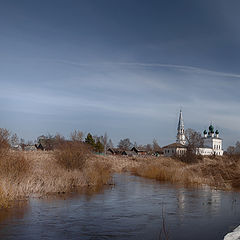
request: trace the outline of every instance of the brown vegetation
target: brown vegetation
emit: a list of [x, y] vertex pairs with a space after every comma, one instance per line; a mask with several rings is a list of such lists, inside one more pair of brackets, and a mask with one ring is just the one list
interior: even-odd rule
[[88, 145], [81, 142], [75, 141], [71, 142], [64, 142], [59, 145], [57, 150], [54, 153], [57, 163], [64, 168], [68, 170], [72, 170], [76, 169], [81, 170], [84, 166], [87, 159], [91, 157], [91, 153], [89, 148]]
[[125, 157], [121, 156], [104, 156], [99, 157], [99, 161], [103, 162], [106, 164], [110, 164], [113, 172], [130, 172], [135, 175], [148, 178], [155, 179], [159, 181], [169, 182], [189, 186], [209, 186], [214, 188], [227, 190], [240, 189], [240, 157], [233, 156], [213, 157], [209, 157], [199, 158], [198, 161], [193, 163], [183, 162], [176, 158], [144, 156]]
[[18, 152], [18, 154], [8, 149], [0, 149], [0, 177], [3, 178], [8, 178], [12, 181], [14, 181], [21, 180], [25, 175], [29, 173], [31, 167], [29, 162], [27, 160], [22, 152]]
[[[0, 155], [0, 169], [1, 167], [0, 176], [1, 179], [0, 184], [0, 207], [5, 207], [15, 199], [25, 199], [32, 196], [40, 197], [55, 194], [63, 194], [72, 191], [77, 191], [84, 187], [92, 187], [101, 186], [108, 183], [111, 177], [110, 168], [108, 164], [102, 162], [98, 162], [98, 158], [90, 157], [84, 160], [84, 165], [75, 162], [78, 153], [74, 153], [75, 149], [71, 149], [73, 158], [69, 158], [71, 163], [70, 165], [64, 165], [62, 161], [59, 162], [55, 157], [55, 152], [45, 152], [41, 151], [33, 152], [23, 152], [6, 150], [5, 153]], [[63, 159], [67, 162], [67, 156], [64, 152]], [[62, 156], [60, 152], [57, 156]], [[70, 151], [68, 148], [66, 151]]]
[[162, 158], [151, 160], [153, 161], [144, 162], [138, 166], [132, 169], [133, 173], [139, 176], [155, 179], [161, 181], [167, 181], [173, 183], [188, 185], [196, 185], [200, 186], [207, 185], [215, 188], [228, 190], [235, 189], [240, 189], [240, 159], [232, 159], [228, 157], [214, 157], [216, 158], [205, 157], [201, 161], [194, 163], [190, 164], [182, 162], [176, 159], [170, 158]]
[[206, 185], [215, 188], [229, 190], [236, 189], [240, 189], [240, 158], [228, 156], [220, 157], [206, 157], [194, 163], [186, 163], [173, 158], [162, 157], [142, 156], [126, 157], [128, 156], [98, 156], [90, 153], [83, 143], [65, 143], [64, 147], [54, 151], [47, 152], [43, 151], [29, 152], [22, 152], [3, 149], [0, 152], [0, 206], [6, 206], [10, 200], [19, 199], [24, 199], [31, 196], [45, 196], [51, 194], [56, 194], [74, 191], [84, 187], [91, 187], [102, 186], [108, 183], [111, 178], [111, 173], [116, 172], [130, 172], [136, 175], [161, 181], [185, 185], [198, 186]]

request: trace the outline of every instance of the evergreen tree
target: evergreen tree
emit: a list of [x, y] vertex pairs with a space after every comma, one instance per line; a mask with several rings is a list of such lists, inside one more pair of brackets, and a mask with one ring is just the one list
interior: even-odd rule
[[92, 146], [93, 147], [95, 147], [95, 141], [90, 133], [88, 133], [87, 137], [85, 139], [85, 143], [86, 143]]
[[96, 145], [95, 143], [95, 148], [94, 148], [96, 152], [100, 153], [104, 152], [104, 145], [99, 141], [101, 140], [97, 140]]

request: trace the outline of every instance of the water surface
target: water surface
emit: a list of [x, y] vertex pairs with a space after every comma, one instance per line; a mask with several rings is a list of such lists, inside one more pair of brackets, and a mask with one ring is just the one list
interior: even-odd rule
[[86, 194], [73, 194], [64, 198], [44, 199], [31, 199], [29, 204], [23, 208], [18, 207], [10, 213], [6, 215], [6, 211], [0, 211], [0, 239], [103, 239], [160, 239], [163, 218], [165, 219], [166, 229], [169, 233], [169, 240], [194, 240], [208, 240], [222, 239], [225, 234], [233, 229], [240, 224], [240, 194], [235, 192], [227, 192], [204, 189], [185, 188], [176, 186], [171, 184], [163, 184], [156, 181], [142, 178], [125, 174], [116, 174], [114, 177], [115, 186], [98, 193], [92, 195]]

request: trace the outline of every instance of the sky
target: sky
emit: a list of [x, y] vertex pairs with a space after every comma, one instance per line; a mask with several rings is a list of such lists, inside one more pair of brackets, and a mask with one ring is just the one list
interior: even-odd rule
[[240, 139], [240, 71], [239, 67], [240, 59], [240, 0], [232, 0], [109, 0], [0, 0], [0, 127], [9, 129], [27, 140], [33, 140], [43, 134], [61, 133], [67, 137], [75, 129], [88, 133], [102, 135], [106, 132], [116, 145], [120, 139], [127, 138], [140, 144], [151, 143], [154, 137], [161, 146], [174, 142], [176, 139], [179, 110], [182, 108], [185, 128], [192, 128], [200, 132], [207, 128], [211, 122], [220, 132], [225, 149]]

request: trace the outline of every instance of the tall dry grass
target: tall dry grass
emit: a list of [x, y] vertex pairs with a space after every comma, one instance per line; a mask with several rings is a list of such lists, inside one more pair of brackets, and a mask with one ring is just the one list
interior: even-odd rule
[[0, 150], [0, 207], [6, 207], [12, 200], [19, 199], [25, 199], [32, 196], [41, 197], [54, 194], [65, 193], [87, 187], [98, 188], [110, 182], [112, 172], [130, 172], [136, 175], [161, 181], [181, 184], [198, 186], [207, 185], [216, 188], [229, 190], [236, 189], [240, 189], [240, 158], [222, 157], [211, 158], [207, 157], [200, 161], [195, 163], [185, 163], [173, 158], [159, 157], [137, 157], [107, 156], [99, 156], [93, 155], [87, 150], [80, 153], [78, 148], [74, 146], [69, 146], [65, 148], [59, 149], [55, 152], [50, 151], [46, 152], [42, 151], [38, 152], [16, 152], [9, 150]]
[[215, 188], [229, 190], [236, 189], [240, 189], [240, 159], [233, 159], [226, 157], [220, 157], [212, 158], [206, 157], [199, 161], [195, 163], [187, 164], [189, 163], [184, 163], [176, 159], [163, 157], [158, 159], [152, 159], [152, 161], [143, 162], [137, 166], [132, 169], [132, 173], [136, 175], [144, 177], [173, 183], [177, 183], [185, 185], [199, 185], [197, 186], [207, 185]]
[[0, 149], [0, 177], [3, 178], [8, 178], [12, 181], [20, 181], [22, 177], [30, 172], [31, 167], [29, 161], [27, 161], [27, 160], [22, 152], [18, 152], [18, 154], [15, 152], [8, 149]]
[[[31, 197], [42, 197], [54, 194], [62, 194], [73, 191], [77, 191], [85, 187], [93, 187], [97, 186], [100, 187], [110, 181], [111, 175], [110, 166], [107, 164], [102, 162], [98, 162], [98, 159], [88, 154], [88, 158], [84, 160], [84, 165], [76, 165], [79, 167], [75, 167], [67, 165], [63, 165], [56, 157], [55, 152], [45, 152], [41, 151], [37, 152], [14, 152], [8, 151], [5, 153], [0, 155], [0, 179], [1, 177], [0, 186], [0, 207], [6, 207], [14, 200], [25, 199]], [[74, 156], [74, 160], [78, 154], [73, 152], [69, 156]]]
[[91, 152], [87, 144], [85, 144], [79, 141], [74, 141], [72, 142], [64, 142], [59, 145], [56, 151], [54, 151], [54, 154], [58, 164], [64, 168], [68, 170], [72, 170], [77, 169], [81, 170], [84, 166], [88, 158], [91, 158]]

